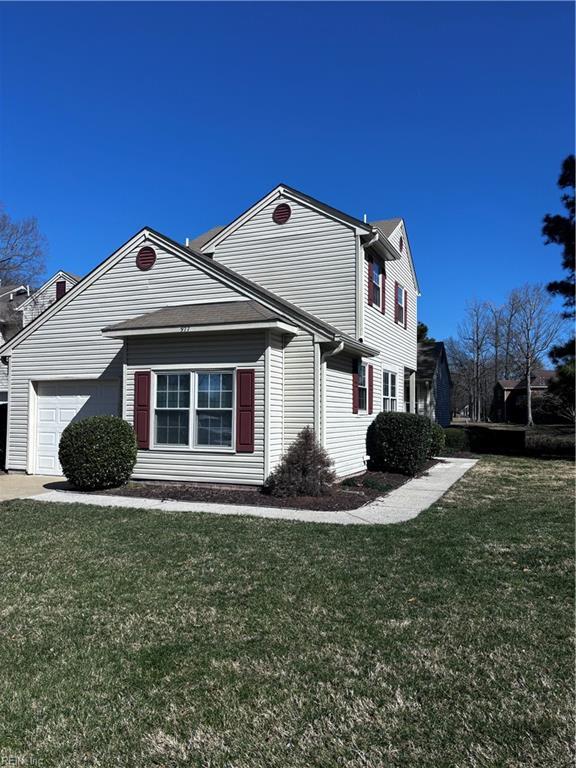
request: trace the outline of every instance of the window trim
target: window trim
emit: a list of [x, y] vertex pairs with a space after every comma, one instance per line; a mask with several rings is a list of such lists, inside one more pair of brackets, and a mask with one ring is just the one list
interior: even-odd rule
[[[406, 313], [406, 296], [407, 292], [404, 286], [400, 283], [396, 281], [396, 285], [395, 306], [396, 307], [395, 314], [395, 323], [404, 327], [406, 326], [405, 311]], [[402, 304], [398, 300], [398, 296], [400, 290], [402, 297]], [[402, 309], [402, 319], [399, 318], [399, 310], [400, 306]]]
[[[368, 391], [369, 387], [368, 376], [368, 364], [360, 361], [358, 365], [358, 414], [368, 414], [368, 410], [369, 402], [368, 404], [369, 395]], [[365, 406], [363, 409], [361, 406], [361, 402], [360, 393], [362, 389], [364, 390], [366, 395]], [[363, 367], [364, 369], [364, 386], [361, 385], [361, 376], [360, 372]]]
[[[398, 399], [397, 395], [398, 377], [397, 371], [395, 371], [388, 369], [382, 369], [382, 410], [385, 412], [398, 412]], [[389, 393], [387, 397], [384, 393], [384, 380], [385, 376], [388, 376], [388, 389]], [[390, 404], [394, 403], [395, 407], [388, 410], [385, 408], [384, 403], [387, 400]], [[394, 376], [394, 388], [395, 394], [392, 398], [392, 384], [391, 377]]]
[[[232, 454], [237, 454], [235, 441], [236, 429], [236, 373], [239, 366], [216, 366], [201, 364], [185, 368], [176, 368], [160, 365], [150, 369], [151, 376], [150, 413], [150, 450], [169, 452]], [[196, 429], [197, 373], [226, 373], [232, 375], [232, 431], [231, 446], [207, 446], [197, 445], [195, 437]], [[188, 374], [190, 378], [189, 428], [188, 445], [177, 445], [157, 444], [156, 439], [157, 379], [158, 374], [163, 375], [174, 374], [179, 375]]]
[[[372, 286], [371, 290], [372, 294], [372, 306], [380, 310], [382, 309], [382, 279], [383, 271], [380, 263], [376, 260], [372, 261], [371, 274], [371, 278]], [[379, 301], [375, 301], [375, 289], [378, 289]], [[378, 282], [374, 281], [375, 270], [378, 270]]]

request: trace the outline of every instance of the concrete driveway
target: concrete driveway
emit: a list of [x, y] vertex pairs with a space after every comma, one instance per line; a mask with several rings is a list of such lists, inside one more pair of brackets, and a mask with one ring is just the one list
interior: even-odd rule
[[0, 501], [27, 497], [31, 495], [53, 490], [54, 484], [65, 482], [65, 477], [32, 475], [20, 474], [0, 474]]

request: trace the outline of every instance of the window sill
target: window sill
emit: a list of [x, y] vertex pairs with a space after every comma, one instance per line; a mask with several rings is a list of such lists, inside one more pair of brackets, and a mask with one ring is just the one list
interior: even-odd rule
[[152, 445], [147, 451], [157, 451], [183, 453], [191, 453], [202, 454], [206, 453], [225, 454], [236, 454], [236, 450], [234, 448], [224, 447], [200, 447], [161, 445]]

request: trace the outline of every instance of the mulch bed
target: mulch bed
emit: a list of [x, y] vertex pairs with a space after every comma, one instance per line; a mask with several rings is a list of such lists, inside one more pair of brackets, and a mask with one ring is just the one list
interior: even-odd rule
[[[210, 487], [183, 482], [133, 481], [122, 487], [98, 492], [99, 494], [167, 500], [285, 508], [327, 511], [349, 510], [356, 509], [402, 485], [411, 478], [404, 475], [393, 473], [368, 471], [363, 474], [346, 480], [342, 483], [334, 486], [331, 494], [323, 497], [300, 497], [278, 498], [269, 495], [258, 489], [238, 489]], [[437, 462], [430, 460], [421, 475]]]

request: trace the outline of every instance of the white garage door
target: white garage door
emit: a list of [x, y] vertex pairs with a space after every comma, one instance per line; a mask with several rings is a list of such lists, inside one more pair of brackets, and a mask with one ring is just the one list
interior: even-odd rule
[[61, 435], [64, 429], [70, 422], [80, 420], [90, 416], [108, 414], [119, 415], [119, 383], [110, 381], [58, 381], [56, 382], [38, 382], [38, 392], [36, 453], [35, 470], [36, 474], [55, 475], [63, 474], [58, 459], [58, 448]]

